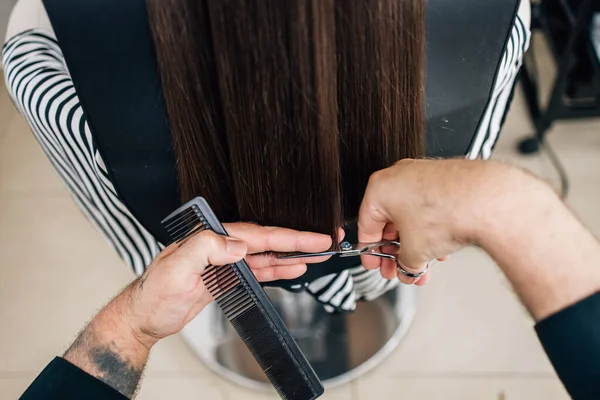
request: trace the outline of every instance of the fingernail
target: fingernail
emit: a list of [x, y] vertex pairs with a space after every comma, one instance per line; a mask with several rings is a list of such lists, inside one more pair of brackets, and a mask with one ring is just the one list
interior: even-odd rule
[[226, 237], [226, 251], [231, 254], [234, 255], [245, 255], [246, 251], [246, 244], [242, 241], [230, 237]]

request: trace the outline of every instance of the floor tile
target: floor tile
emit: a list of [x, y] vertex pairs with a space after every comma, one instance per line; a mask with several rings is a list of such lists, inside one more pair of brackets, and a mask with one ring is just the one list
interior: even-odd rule
[[473, 378], [457, 377], [413, 377], [381, 378], [366, 376], [357, 382], [358, 400], [375, 399], [432, 400], [531, 400], [535, 399], [552, 400], [565, 400], [570, 399], [559, 382], [543, 378], [496, 378], [477, 377]]
[[551, 373], [551, 368], [533, 330], [533, 323], [492, 261], [483, 252], [476, 249], [466, 249], [450, 257], [448, 261], [436, 265], [432, 270], [432, 280], [427, 286], [420, 288], [419, 306], [416, 318], [407, 336], [396, 351], [377, 368], [375, 372], [385, 375], [403, 373], [438, 373], [461, 372], [493, 373], [502, 372], [537, 373]]
[[26, 122], [20, 115], [13, 111], [6, 120], [0, 120], [0, 130], [4, 130], [3, 137], [0, 137], [0, 193], [40, 195], [63, 195], [67, 193], [65, 187], [35, 139]]
[[0, 198], [0, 311], [2, 325], [0, 332], [0, 371], [38, 371], [53, 357], [64, 350], [89, 318], [134, 275], [121, 261], [101, 236], [88, 222], [69, 198], [12, 198], [4, 196]]
[[162, 400], [167, 399], [188, 400], [223, 400], [227, 399], [220, 390], [218, 383], [212, 380], [199, 378], [163, 377], [147, 377], [144, 380], [140, 391], [136, 399], [141, 400]]
[[10, 98], [6, 90], [4, 80], [4, 76], [0, 70], [0, 144], [2, 143], [2, 139], [6, 136], [7, 130], [8, 120], [14, 118], [16, 113], [13, 106]]
[[33, 380], [34, 376], [26, 378], [5, 378], [0, 375], [0, 399], [9, 400], [18, 399], [23, 393]]
[[[249, 400], [276, 400], [280, 398], [274, 390], [271, 392], [264, 392], [248, 389], [228, 382], [222, 381], [221, 389], [224, 395], [224, 399], [229, 400], [236, 400], [240, 399]], [[352, 400], [356, 397], [353, 394], [353, 384], [347, 384], [338, 387], [326, 389], [325, 393], [318, 400]]]
[[158, 377], [167, 375], [171, 376], [175, 374], [193, 378], [216, 378], [217, 376], [202, 363], [187, 346], [182, 338], [176, 335], [162, 340], [153, 348], [148, 366], [145, 372], [147, 376]]

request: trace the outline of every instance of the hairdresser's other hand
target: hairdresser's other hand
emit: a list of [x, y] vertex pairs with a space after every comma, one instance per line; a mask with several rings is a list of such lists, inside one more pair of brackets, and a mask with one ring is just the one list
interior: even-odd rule
[[133, 282], [106, 307], [107, 312], [115, 316], [114, 321], [123, 321], [130, 328], [123, 331], [132, 331], [135, 337], [148, 348], [162, 338], [177, 333], [213, 300], [202, 280], [201, 274], [208, 265], [226, 265], [241, 260], [247, 254], [247, 245], [242, 241], [234, 238], [218, 235], [210, 231], [204, 231], [193, 236], [180, 245], [172, 244], [161, 252], [141, 277]]
[[[398, 260], [405, 270], [414, 273], [423, 271], [430, 260], [441, 259], [474, 240], [473, 233], [477, 224], [482, 224], [482, 217], [485, 213], [486, 205], [494, 198], [494, 194], [507, 188], [501, 184], [515, 174], [510, 167], [492, 162], [457, 160], [415, 160], [405, 159], [393, 166], [375, 173], [370, 178], [359, 213], [359, 242], [374, 242], [383, 239], [398, 239], [401, 243]], [[382, 275], [390, 280], [397, 275], [403, 283], [425, 284], [429, 278], [429, 273], [420, 278], [409, 278], [397, 272], [394, 261], [363, 256], [363, 265], [369, 269], [380, 267]]]
[[[320, 257], [289, 259], [279, 259], [268, 252], [317, 252], [329, 250], [333, 242], [329, 235], [294, 230], [285, 228], [261, 226], [249, 223], [226, 223], [224, 226], [229, 235], [244, 241], [248, 247], [248, 254], [245, 259], [259, 281], [270, 281], [282, 279], [294, 279], [305, 273], [307, 268], [306, 263], [317, 263], [325, 261], [329, 257]], [[340, 229], [340, 241], [343, 237], [343, 231]]]
[[[236, 262], [245, 257], [259, 280], [290, 279], [299, 276], [306, 270], [305, 259], [280, 260], [268, 255], [250, 255], [254, 253], [275, 252], [315, 252], [327, 250], [331, 247], [331, 236], [289, 229], [260, 226], [248, 223], [223, 224], [231, 237], [221, 236], [209, 231], [202, 232], [191, 237], [179, 246], [174, 244], [162, 251], [141, 278], [135, 281], [118, 298], [131, 299], [131, 307], [121, 307], [126, 310], [132, 310], [128, 320], [143, 341], [152, 345], [154, 341], [178, 332], [212, 300], [202, 281], [201, 274], [208, 265], [224, 265]], [[323, 262], [327, 257], [309, 259], [313, 262]]]

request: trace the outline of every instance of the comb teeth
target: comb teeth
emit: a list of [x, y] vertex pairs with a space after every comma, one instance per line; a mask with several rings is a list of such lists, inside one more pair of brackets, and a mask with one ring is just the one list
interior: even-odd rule
[[215, 300], [219, 299], [227, 290], [239, 284], [239, 279], [236, 274], [232, 273], [231, 265], [227, 265], [225, 266], [218, 267], [212, 266], [208, 267], [201, 275], [206, 287], [209, 291]]
[[193, 204], [183, 212], [165, 220], [163, 224], [173, 241], [179, 243], [197, 233], [209, 229], [209, 225], [197, 206], [198, 205]]
[[[314, 400], [323, 393], [323, 386], [295, 342], [245, 261], [243, 260], [234, 264], [222, 266], [208, 266], [201, 275], [206, 287], [225, 315], [232, 324], [283, 400]], [[228, 235], [204, 199], [196, 198], [177, 209], [161, 222], [174, 242], [180, 243], [199, 232], [209, 229], [221, 235]]]
[[247, 289], [240, 278], [237, 268], [233, 265], [228, 265], [220, 267], [211, 266], [202, 273], [202, 277], [205, 285], [222, 310], [226, 317], [230, 320], [234, 319], [241, 315], [256, 305], [251, 291]]

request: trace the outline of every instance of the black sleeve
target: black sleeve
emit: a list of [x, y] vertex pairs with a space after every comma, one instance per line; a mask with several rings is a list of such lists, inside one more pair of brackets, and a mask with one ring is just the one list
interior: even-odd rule
[[543, 320], [536, 325], [536, 331], [541, 342], [560, 379], [571, 396], [575, 400], [600, 399], [600, 292], [593, 295], [574, 304]]
[[127, 398], [116, 390], [63, 359], [57, 356], [52, 362], [50, 362], [42, 372], [34, 381], [25, 392], [20, 399], [23, 400], [58, 400], [85, 399], [96, 400], [123, 400]]

